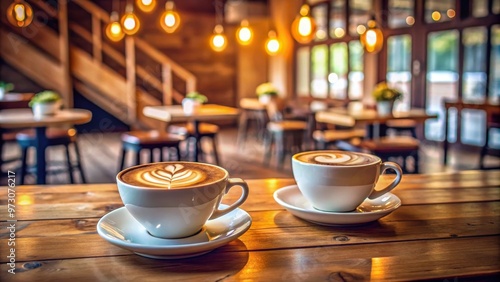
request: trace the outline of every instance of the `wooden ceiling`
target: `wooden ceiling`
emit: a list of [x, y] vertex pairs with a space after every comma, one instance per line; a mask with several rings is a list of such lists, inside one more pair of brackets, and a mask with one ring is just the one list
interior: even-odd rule
[[[185, 11], [195, 13], [204, 13], [215, 14], [216, 8], [215, 10], [216, 5], [220, 5], [224, 6], [225, 2], [256, 2], [267, 3], [267, 0], [178, 0], [174, 1], [176, 8], [180, 11]], [[135, 2], [135, 0], [101, 0], [99, 1], [94, 1], [101, 7], [108, 11], [111, 11], [118, 8], [119, 5], [119, 11], [124, 11], [125, 5], [129, 3]], [[157, 5], [156, 9], [164, 7], [166, 0], [157, 0]]]

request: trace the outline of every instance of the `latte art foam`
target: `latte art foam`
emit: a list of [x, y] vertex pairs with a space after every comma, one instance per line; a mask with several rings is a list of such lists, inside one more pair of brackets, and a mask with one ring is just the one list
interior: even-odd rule
[[319, 151], [317, 152], [311, 152], [297, 155], [296, 159], [302, 162], [309, 163], [326, 165], [351, 166], [356, 165], [360, 165], [372, 163], [377, 160], [376, 158], [368, 155], [362, 154], [358, 154], [350, 152], [336, 151], [330, 151], [332, 152], [324, 151]]
[[215, 181], [224, 177], [225, 172], [222, 170], [207, 166], [192, 164], [175, 164], [159, 163], [157, 164], [147, 165], [138, 167], [125, 172], [120, 177], [123, 182], [136, 186], [171, 189], [186, 188], [198, 185]]

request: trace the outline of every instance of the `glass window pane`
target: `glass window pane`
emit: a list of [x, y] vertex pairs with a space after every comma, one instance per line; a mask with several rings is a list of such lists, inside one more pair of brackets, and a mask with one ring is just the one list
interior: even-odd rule
[[321, 41], [327, 39], [328, 32], [327, 21], [328, 11], [328, 7], [326, 3], [324, 4], [318, 5], [312, 8], [312, 9], [311, 13], [316, 22], [317, 28], [315, 36], [315, 40], [317, 41]]
[[345, 4], [345, 0], [331, 0], [330, 7], [331, 7], [330, 14], [330, 28], [329, 30], [331, 38], [341, 38], [345, 36], [346, 32], [345, 9], [346, 9]]
[[328, 81], [330, 85], [330, 97], [336, 99], [343, 99], [347, 98], [347, 76], [348, 62], [347, 43], [337, 43], [330, 46], [330, 72], [328, 76]]
[[403, 92], [403, 99], [395, 102], [395, 106], [397, 110], [404, 111], [409, 110], [411, 105], [411, 51], [411, 35], [401, 35], [399, 36], [393, 36], [388, 38], [387, 43], [388, 56], [386, 80], [389, 86], [398, 89]]
[[491, 53], [490, 74], [489, 97], [489, 101], [492, 103], [500, 103], [500, 25], [493, 25], [491, 31], [491, 47], [490, 51]]
[[492, 12], [495, 14], [500, 14], [500, 0], [493, 0], [492, 8]]
[[310, 58], [310, 54], [309, 47], [302, 47], [297, 49], [297, 57], [296, 80], [296, 90], [298, 96], [309, 96], [309, 78]]
[[389, 0], [389, 16], [388, 23], [390, 28], [407, 27], [413, 25], [415, 21], [414, 16], [414, 0]]
[[349, 99], [354, 100], [360, 100], [363, 96], [363, 89], [364, 75], [363, 71], [364, 67], [363, 58], [363, 48], [359, 40], [354, 40], [349, 42], [348, 56], [349, 60], [350, 71], [348, 75], [348, 91]]
[[472, 28], [467, 28], [463, 30], [462, 43], [464, 47], [463, 78], [462, 90], [463, 92], [463, 99], [467, 101], [477, 101], [481, 102], [485, 100], [486, 88], [486, 56], [487, 48], [486, 44], [487, 38], [487, 31], [485, 27], [476, 27]]
[[[426, 95], [426, 108], [428, 112], [438, 114], [440, 118], [426, 121], [425, 137], [430, 140], [444, 140], [443, 124], [444, 120], [444, 109], [443, 100], [448, 99], [452, 100], [457, 99], [458, 87], [458, 60], [459, 34], [457, 30], [452, 30], [448, 31], [436, 32], [429, 33], [427, 51], [428, 56], [427, 61], [428, 70], [426, 79], [427, 83]], [[456, 116], [450, 115], [449, 134], [449, 141], [454, 141], [456, 138]]]
[[427, 23], [440, 22], [448, 21], [455, 17], [456, 15], [455, 0], [442, 0], [438, 1], [432, 0], [426, 0], [425, 5], [425, 20]]
[[328, 91], [327, 77], [328, 73], [328, 45], [316, 45], [311, 50], [312, 54], [311, 59], [311, 73], [312, 77], [311, 84], [311, 96], [319, 98], [326, 98]]
[[488, 15], [488, 0], [473, 0], [472, 4], [472, 15], [475, 17], [483, 17]]
[[372, 11], [373, 7], [372, 6], [372, 1], [360, 0], [349, 0], [350, 13], [349, 24], [349, 34], [353, 36], [358, 36], [357, 27], [360, 25], [366, 25], [369, 19], [371, 19]]

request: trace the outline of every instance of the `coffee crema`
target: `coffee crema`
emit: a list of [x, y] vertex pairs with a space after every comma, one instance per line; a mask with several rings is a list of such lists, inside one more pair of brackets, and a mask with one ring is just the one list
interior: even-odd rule
[[145, 165], [130, 169], [121, 174], [120, 179], [125, 183], [135, 186], [139, 186], [151, 188], [159, 188], [172, 189], [187, 188], [213, 182], [221, 179], [226, 176], [226, 172], [223, 170], [213, 166], [204, 165], [192, 163], [159, 163], [157, 164]]
[[361, 154], [357, 153], [340, 151], [314, 151], [305, 153], [300, 153], [294, 157], [299, 161], [306, 163], [325, 165], [338, 166], [350, 166], [370, 164], [378, 160], [376, 157], [365, 154]]

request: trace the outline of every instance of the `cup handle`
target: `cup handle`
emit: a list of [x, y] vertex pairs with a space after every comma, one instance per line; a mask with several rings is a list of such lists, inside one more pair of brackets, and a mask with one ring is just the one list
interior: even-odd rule
[[399, 184], [402, 178], [403, 173], [401, 168], [397, 163], [391, 162], [385, 162], [381, 164], [380, 176], [381, 175], [386, 171], [386, 170], [390, 168], [394, 170], [396, 172], [396, 176], [394, 180], [387, 186], [384, 188], [380, 190], [376, 190], [374, 189], [368, 198], [370, 199], [374, 199], [379, 197], [392, 190]]
[[210, 218], [210, 220], [213, 219], [217, 218], [228, 213], [232, 211], [244, 203], [247, 198], [249, 193], [249, 189], [247, 183], [243, 180], [239, 178], [229, 178], [225, 190], [225, 194], [227, 194], [230, 189], [235, 186], [237, 186], [241, 187], [242, 191], [242, 193], [239, 199], [228, 207], [222, 210], [217, 207], [217, 208], [214, 212]]

